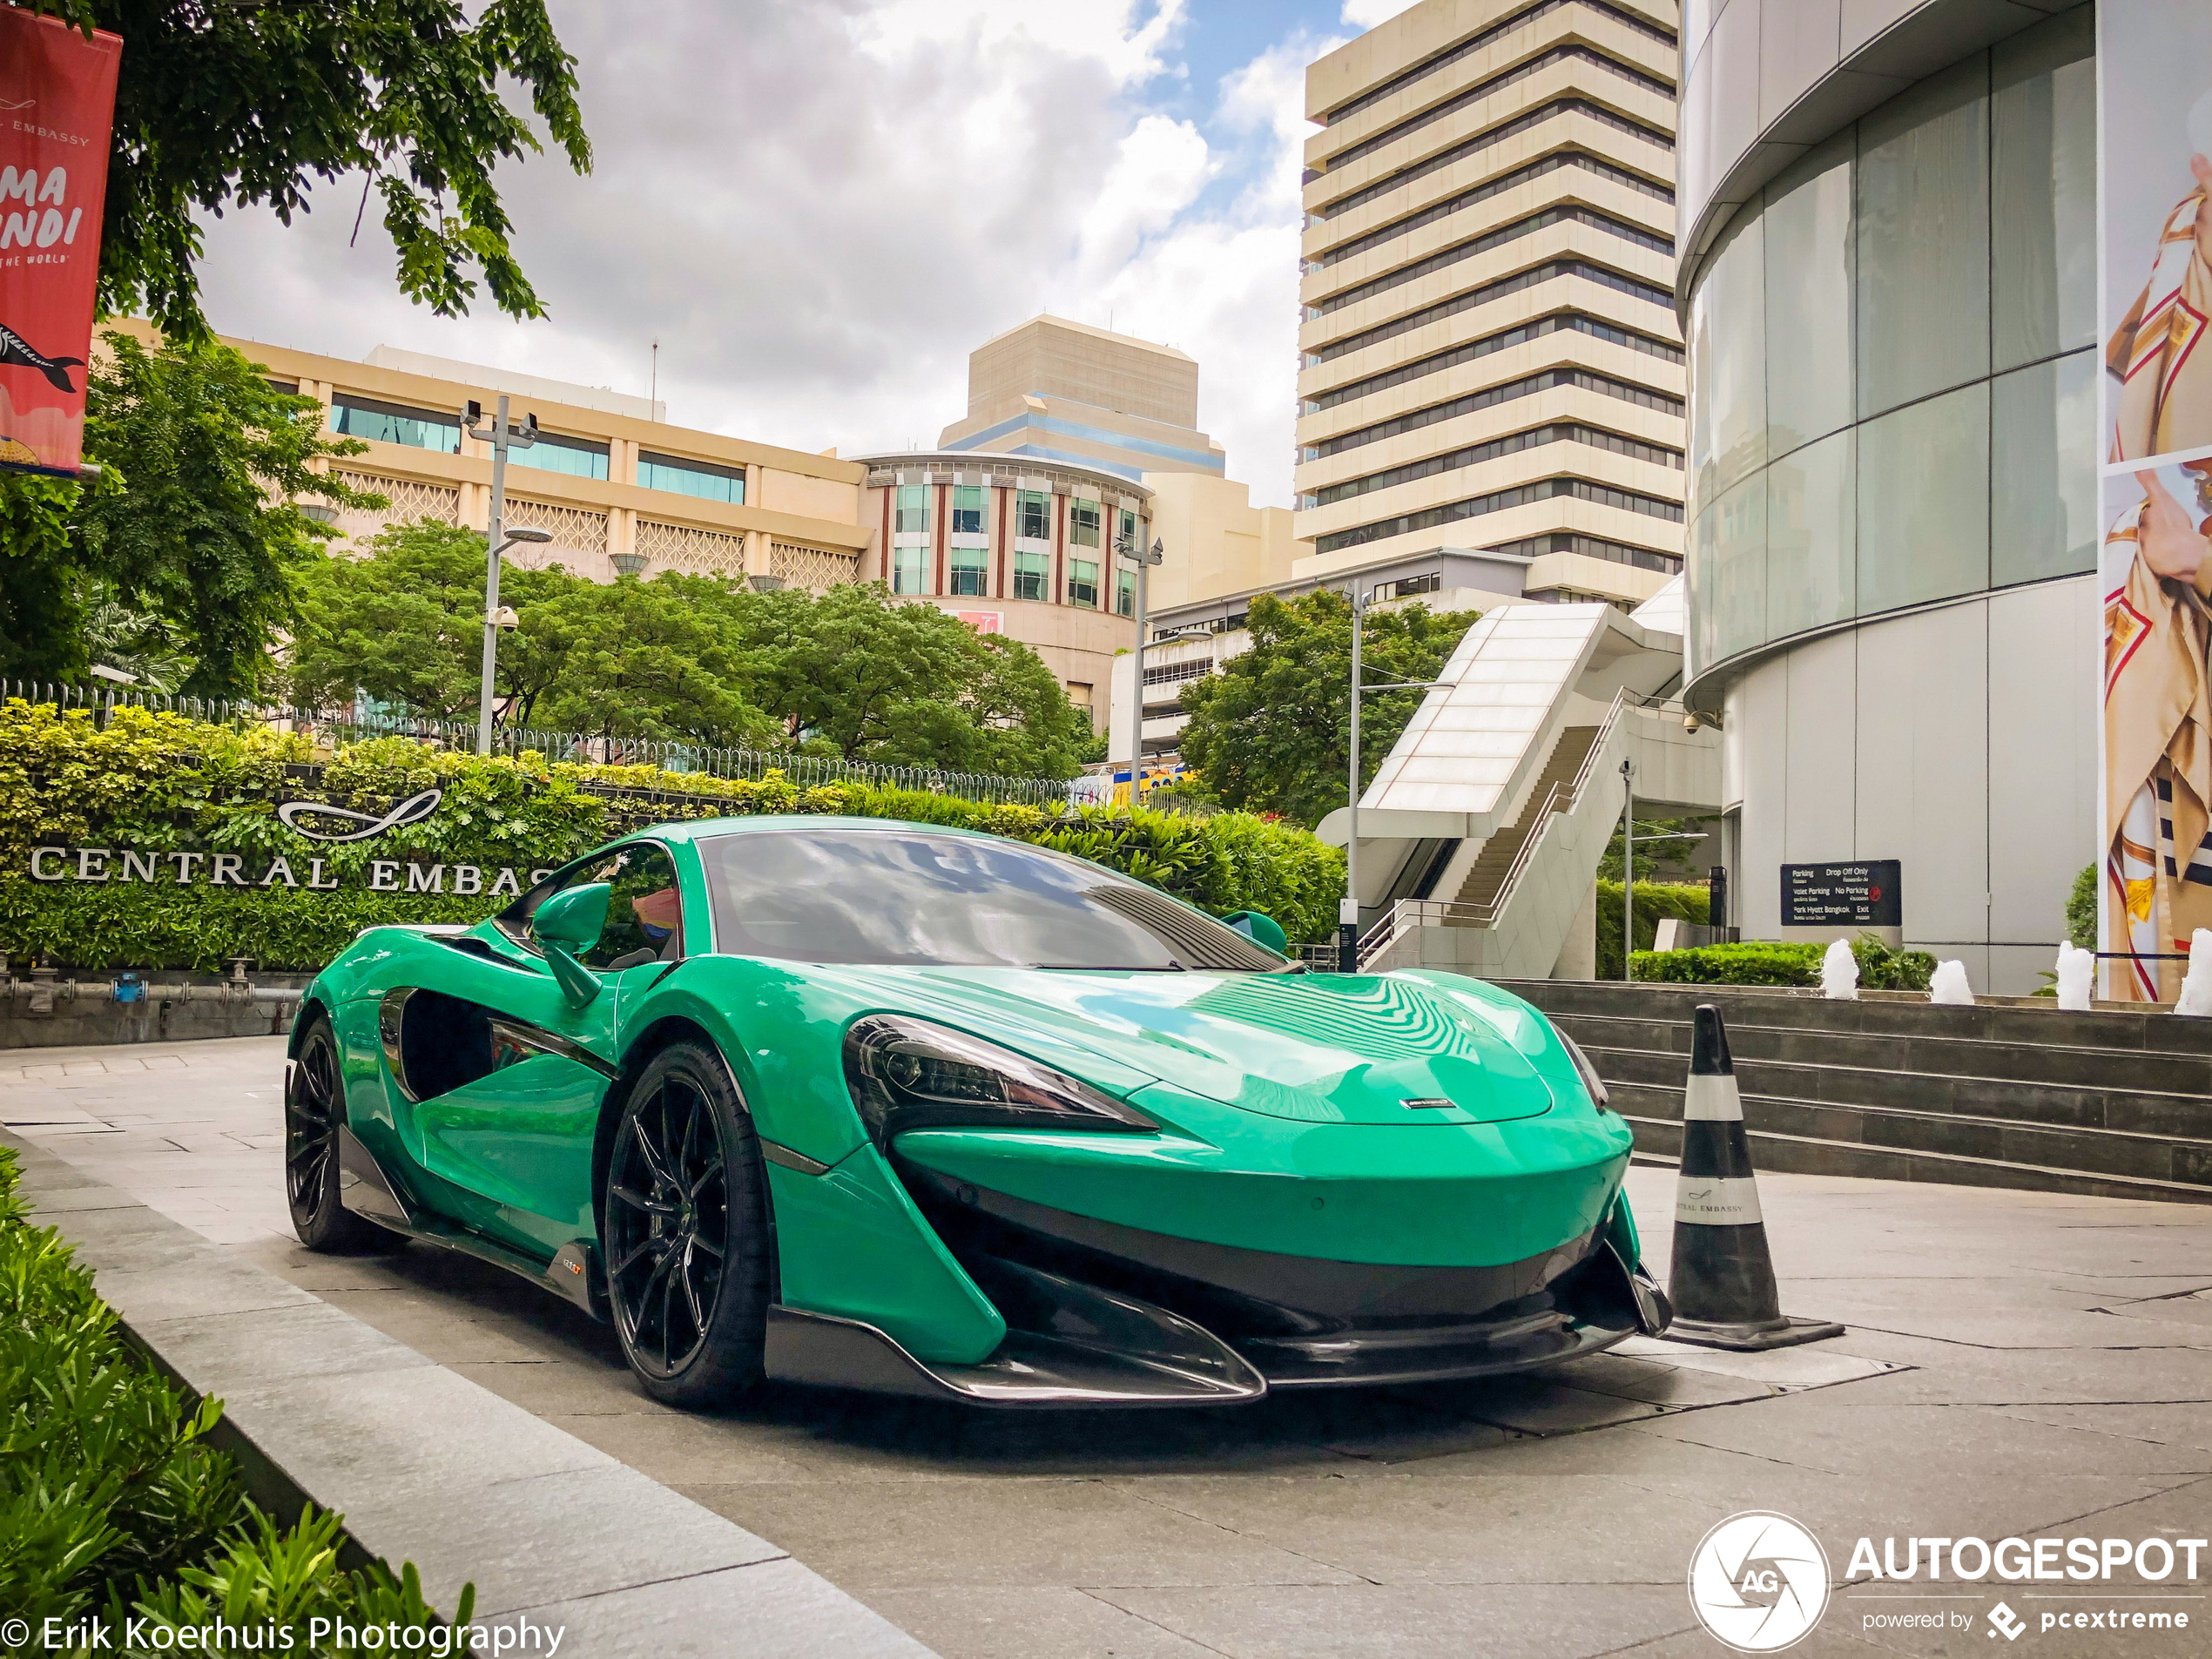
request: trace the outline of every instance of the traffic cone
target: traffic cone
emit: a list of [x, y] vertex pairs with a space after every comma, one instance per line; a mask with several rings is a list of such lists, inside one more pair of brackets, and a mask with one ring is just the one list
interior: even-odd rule
[[1692, 1058], [1686, 1091], [1669, 1292], [1676, 1314], [1665, 1334], [1676, 1341], [1738, 1351], [1763, 1350], [1841, 1335], [1843, 1325], [1783, 1315], [1761, 1211], [1739, 1095], [1720, 1011], [1708, 1003], [1696, 1008]]

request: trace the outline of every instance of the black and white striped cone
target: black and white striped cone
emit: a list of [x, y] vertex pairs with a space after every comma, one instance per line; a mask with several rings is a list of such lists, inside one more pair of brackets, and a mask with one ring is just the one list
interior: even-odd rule
[[1730, 1350], [1763, 1350], [1840, 1335], [1842, 1325], [1782, 1315], [1737, 1082], [1720, 1012], [1710, 1004], [1696, 1007], [1691, 1063], [1685, 1096], [1669, 1294], [1676, 1313], [1666, 1334], [1670, 1339]]

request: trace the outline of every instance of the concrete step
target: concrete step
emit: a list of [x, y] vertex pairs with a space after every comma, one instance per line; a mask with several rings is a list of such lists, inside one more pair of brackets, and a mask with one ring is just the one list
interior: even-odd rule
[[[1761, 1170], [2020, 1190], [2198, 1204], [2212, 1204], [2212, 1188], [1935, 1152], [1917, 1152], [1869, 1143], [1822, 1139], [1754, 1130], [1749, 1135], [1755, 1165]], [[1629, 1117], [1636, 1138], [1636, 1157], [1645, 1162], [1680, 1160], [1681, 1126], [1678, 1121]]]
[[[2111, 1130], [1969, 1116], [1942, 1111], [1870, 1106], [1746, 1092], [1743, 1105], [1747, 1130], [1881, 1149], [1909, 1156], [1935, 1155], [2205, 1188], [2207, 1201], [2212, 1201], [2212, 1138], [2169, 1136]], [[1683, 1087], [1608, 1082], [1615, 1110], [1646, 1122], [1681, 1122]]]
[[1868, 997], [1855, 1001], [1831, 1001], [1814, 993], [1772, 988], [1564, 980], [1516, 980], [1500, 982], [1548, 1014], [1643, 1018], [1688, 1023], [1697, 1003], [1710, 1001], [1720, 1008], [1732, 1032], [1739, 1023], [1823, 1031], [1994, 1040], [2020, 1045], [2073, 1047], [2212, 1057], [2212, 1020], [2186, 1018], [2162, 1012], [2109, 1009], [2074, 1013], [2047, 1008], [1938, 1006], [1922, 1001]]
[[[2055, 1127], [2096, 1129], [2174, 1137], [2212, 1139], [2212, 1100], [2198, 1095], [2092, 1085], [2039, 1082], [1913, 1071], [1761, 1060], [1737, 1054], [1734, 1062], [1740, 1086], [1747, 1094], [1796, 1098], [1825, 1103], [1934, 1112], [1979, 1119], [2013, 1120]], [[1688, 1069], [1687, 1055], [1670, 1052], [1614, 1048], [1594, 1043], [1571, 1030], [1606, 1082], [1680, 1087]]]

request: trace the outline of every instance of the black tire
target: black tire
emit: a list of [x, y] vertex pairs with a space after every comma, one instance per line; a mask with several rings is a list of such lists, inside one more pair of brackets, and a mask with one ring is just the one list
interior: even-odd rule
[[602, 1244], [613, 1322], [631, 1368], [650, 1395], [666, 1403], [691, 1408], [731, 1403], [760, 1381], [770, 1288], [771, 1233], [765, 1178], [755, 1128], [718, 1053], [703, 1042], [675, 1042], [649, 1061], [620, 1108], [601, 1191]]
[[308, 1015], [296, 1055], [289, 1069], [285, 1096], [285, 1157], [287, 1197], [295, 1234], [306, 1247], [324, 1253], [350, 1253], [392, 1246], [395, 1236], [344, 1209], [340, 1200], [338, 1130], [345, 1123], [342, 1069], [328, 1016], [318, 1008]]

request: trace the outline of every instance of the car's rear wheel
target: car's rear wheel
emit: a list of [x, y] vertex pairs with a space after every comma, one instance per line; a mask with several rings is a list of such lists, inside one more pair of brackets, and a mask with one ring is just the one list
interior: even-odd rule
[[622, 1106], [602, 1189], [602, 1239], [613, 1321], [629, 1363], [650, 1394], [670, 1404], [699, 1407], [732, 1400], [761, 1379], [769, 1286], [770, 1235], [765, 1178], [754, 1127], [718, 1053], [704, 1043], [685, 1041], [664, 1049], [645, 1066]]
[[346, 1210], [340, 1200], [339, 1132], [346, 1120], [342, 1077], [335, 1040], [328, 1017], [319, 1009], [310, 1014], [287, 1078], [285, 1101], [287, 1196], [296, 1235], [307, 1248], [326, 1253], [348, 1253], [390, 1244], [394, 1236]]

